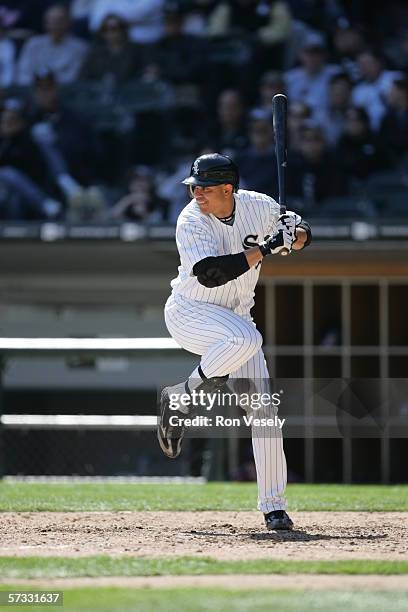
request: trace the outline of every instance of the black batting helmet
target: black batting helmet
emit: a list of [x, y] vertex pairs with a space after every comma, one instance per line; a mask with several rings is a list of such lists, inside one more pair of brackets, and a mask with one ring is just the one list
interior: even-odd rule
[[194, 161], [191, 167], [190, 176], [181, 182], [191, 187], [198, 186], [208, 186], [219, 185], [228, 183], [233, 185], [235, 191], [237, 191], [239, 186], [239, 173], [238, 168], [234, 162], [227, 156], [216, 153], [201, 155]]

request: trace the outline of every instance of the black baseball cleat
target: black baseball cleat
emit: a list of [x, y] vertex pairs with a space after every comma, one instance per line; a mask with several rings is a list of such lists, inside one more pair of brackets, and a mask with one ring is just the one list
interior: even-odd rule
[[[157, 436], [159, 444], [164, 454], [170, 458], [176, 458], [180, 455], [182, 442], [185, 432], [185, 428], [182, 423], [186, 415], [180, 411], [172, 409], [170, 409], [169, 387], [165, 387], [162, 391], [160, 401], [160, 415], [157, 432]], [[170, 417], [176, 417], [178, 425], [171, 425], [169, 421]]]
[[293, 522], [285, 511], [281, 510], [276, 510], [278, 511], [273, 511], [264, 515], [265, 523], [267, 530], [292, 530], [294, 526]]

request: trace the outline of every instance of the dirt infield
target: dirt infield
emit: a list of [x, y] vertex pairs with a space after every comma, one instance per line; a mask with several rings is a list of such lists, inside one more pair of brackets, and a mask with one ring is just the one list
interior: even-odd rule
[[24, 513], [6, 512], [0, 514], [0, 555], [26, 556], [37, 555], [81, 556], [98, 554], [144, 556], [152, 557], [182, 555], [209, 556], [218, 559], [242, 560], [262, 558], [281, 559], [375, 559], [408, 560], [408, 513], [326, 512], [307, 512], [291, 513], [296, 527], [293, 532], [266, 532], [259, 512], [208, 512], [94, 512], [68, 513], [36, 512]]

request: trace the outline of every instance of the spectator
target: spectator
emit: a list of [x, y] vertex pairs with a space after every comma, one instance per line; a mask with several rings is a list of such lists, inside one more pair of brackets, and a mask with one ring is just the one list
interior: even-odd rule
[[300, 57], [301, 66], [287, 71], [284, 75], [288, 96], [291, 102], [301, 102], [306, 104], [311, 107], [312, 111], [318, 110], [328, 105], [328, 89], [330, 80], [332, 76], [340, 71], [339, 66], [327, 64], [327, 54], [322, 36], [318, 34], [312, 33], [307, 36]]
[[163, 173], [158, 180], [158, 196], [169, 202], [168, 222], [175, 225], [178, 217], [181, 211], [191, 198], [188, 190], [182, 182], [184, 178], [190, 174], [191, 166], [191, 159], [202, 155], [216, 152], [216, 147], [208, 146], [196, 150], [194, 154], [189, 153], [188, 156], [179, 158], [175, 167], [167, 173]]
[[385, 51], [386, 56], [390, 61], [392, 66], [399, 70], [407, 72], [408, 70], [408, 28], [401, 28], [391, 39], [386, 46]]
[[301, 151], [302, 131], [304, 122], [312, 117], [311, 109], [305, 104], [297, 102], [290, 104], [288, 114], [288, 132], [289, 150], [291, 154]]
[[[186, 3], [186, 7], [185, 18], [183, 28], [184, 33], [197, 36], [202, 37], [206, 34], [208, 17], [212, 12], [219, 2], [219, 0], [192, 0]], [[168, 0], [165, 5], [172, 4], [172, 0]]]
[[174, 6], [170, 5], [165, 11], [164, 25], [165, 29], [164, 35], [161, 39], [155, 46], [153, 52], [153, 61], [157, 66], [159, 77], [171, 81], [174, 85], [199, 84], [202, 79], [203, 73], [201, 69], [204, 59], [204, 50], [203, 43], [197, 37], [183, 33], [183, 13], [177, 2]]
[[357, 60], [363, 79], [361, 83], [355, 86], [352, 97], [354, 106], [364, 107], [370, 119], [371, 128], [376, 131], [379, 129], [383, 117], [386, 111], [385, 104], [385, 99], [393, 81], [401, 76], [398, 72], [386, 70], [382, 54], [372, 50], [366, 50], [358, 55]]
[[[58, 85], [53, 74], [49, 72], [45, 72], [36, 76], [33, 92], [30, 117], [32, 126], [32, 136], [41, 150], [47, 162], [50, 176], [61, 191], [70, 207], [76, 209], [80, 207], [92, 207], [98, 210], [103, 207], [102, 197], [95, 186], [91, 186], [95, 179], [95, 172], [94, 167], [97, 162], [99, 153], [95, 136], [92, 131], [82, 118], [68, 109], [62, 104]], [[85, 192], [84, 185], [91, 187]]]
[[18, 85], [29, 85], [33, 82], [35, 74], [45, 69], [51, 70], [60, 83], [69, 83], [75, 80], [78, 74], [87, 49], [87, 43], [69, 34], [70, 24], [68, 9], [62, 5], [54, 5], [46, 11], [44, 19], [46, 34], [33, 36], [24, 45], [19, 58], [17, 75]]
[[210, 37], [236, 35], [251, 38], [254, 48], [255, 55], [253, 68], [263, 71], [272, 68], [280, 68], [282, 64], [284, 45], [291, 31], [291, 16], [286, 2], [279, 0], [226, 0], [217, 5], [209, 17], [208, 26], [208, 33]]
[[1, 6], [3, 9], [3, 15], [7, 16], [9, 21], [12, 21], [13, 26], [21, 33], [25, 35], [31, 35], [33, 32], [40, 33], [42, 27], [43, 15], [46, 10], [55, 3], [55, 0], [1, 0]]
[[5, 219], [54, 218], [60, 215], [62, 211], [62, 204], [50, 197], [45, 191], [47, 182], [47, 168], [41, 152], [31, 137], [21, 101], [9, 99], [5, 103], [0, 118], [0, 183], [10, 190], [10, 197], [7, 201], [0, 203], [0, 215]]
[[215, 122], [210, 128], [210, 139], [214, 144], [217, 151], [223, 151], [226, 155], [231, 154], [244, 148], [248, 142], [246, 131], [244, 102], [240, 93], [234, 89], [226, 89], [218, 95], [217, 106], [217, 117]]
[[115, 14], [121, 17], [129, 24], [129, 35], [131, 41], [142, 44], [152, 44], [158, 42], [162, 36], [164, 31], [163, 20], [163, 12], [164, 0], [95, 0], [90, 11], [89, 27], [91, 31], [95, 32], [99, 29], [102, 22], [107, 15], [111, 14]]
[[349, 77], [354, 84], [361, 79], [361, 72], [357, 63], [357, 57], [362, 51], [365, 45], [365, 41], [361, 31], [355, 27], [351, 27], [347, 22], [343, 24], [342, 20], [335, 30], [333, 38], [334, 52], [335, 61]]
[[89, 30], [89, 21], [92, 7], [95, 3], [95, 0], [70, 0], [70, 15], [72, 23], [72, 29], [74, 33], [80, 37], [88, 40], [91, 38], [91, 34]]
[[273, 197], [277, 197], [276, 159], [275, 154], [272, 122], [271, 116], [267, 111], [260, 109], [253, 109], [249, 116], [249, 126], [248, 130], [249, 140], [249, 146], [240, 153], [237, 157], [237, 161], [242, 179], [242, 186], [267, 194]]
[[6, 21], [3, 15], [0, 15], [0, 89], [8, 88], [14, 82], [15, 62], [15, 46], [13, 41], [8, 36]]
[[372, 132], [367, 112], [362, 108], [355, 107], [349, 109], [346, 114], [345, 130], [343, 136], [341, 137], [335, 150], [336, 156], [344, 171], [350, 178], [361, 180], [365, 179], [375, 172], [386, 169], [389, 164], [385, 150], [376, 134]]
[[330, 154], [320, 126], [315, 122], [310, 120], [303, 125], [300, 154], [294, 156], [288, 166], [288, 183], [287, 187], [288, 197], [301, 200], [297, 205], [309, 209], [320, 204], [326, 198], [345, 195], [347, 191], [347, 184], [344, 176], [338, 168], [337, 160]]
[[141, 47], [129, 41], [127, 24], [120, 16], [113, 14], [109, 14], [103, 20], [98, 32], [98, 39], [91, 47], [85, 59], [80, 72], [80, 79], [87, 80], [100, 80], [109, 75], [115, 82], [123, 82], [141, 75], [144, 67], [144, 57]]
[[408, 151], [408, 79], [399, 79], [394, 81], [388, 93], [387, 99], [388, 103], [388, 109], [382, 121], [380, 133], [381, 141], [387, 146], [391, 153], [395, 162], [399, 162], [402, 156], [407, 155]]
[[317, 110], [314, 116], [322, 127], [324, 131], [326, 140], [330, 146], [335, 146], [344, 130], [346, 119], [346, 113], [351, 104], [352, 86], [352, 82], [346, 73], [340, 73], [332, 77], [329, 88], [329, 100], [328, 107]]
[[212, 128], [212, 138], [209, 139], [215, 144], [217, 151], [221, 151], [227, 154], [232, 154], [244, 148], [248, 142], [246, 131], [245, 118], [245, 110], [243, 100], [241, 95], [237, 90], [227, 89], [220, 93], [217, 103], [217, 119], [215, 124]]
[[152, 171], [147, 166], [136, 166], [129, 172], [128, 194], [116, 203], [111, 210], [111, 214], [112, 218], [140, 222], [146, 222], [150, 223], [159, 222], [167, 219], [168, 202], [157, 195]]
[[342, 3], [337, 0], [324, 1], [316, 0], [288, 0], [288, 4], [294, 19], [299, 20], [305, 23], [311, 28], [315, 30], [328, 30], [332, 28], [334, 24], [344, 17], [344, 10], [341, 5]]
[[259, 85], [259, 92], [257, 104], [257, 108], [262, 108], [268, 112], [272, 112], [272, 100], [274, 96], [279, 93], [285, 93], [285, 85], [282, 74], [276, 71], [267, 71], [262, 76]]

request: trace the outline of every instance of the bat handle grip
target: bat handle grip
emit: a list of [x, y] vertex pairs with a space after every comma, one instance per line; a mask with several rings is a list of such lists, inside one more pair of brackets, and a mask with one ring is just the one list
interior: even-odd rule
[[[280, 215], [282, 215], [286, 214], [286, 205], [281, 203], [280, 204]], [[281, 250], [279, 254], [281, 256], [285, 256], [289, 255], [289, 250], [285, 248]]]

